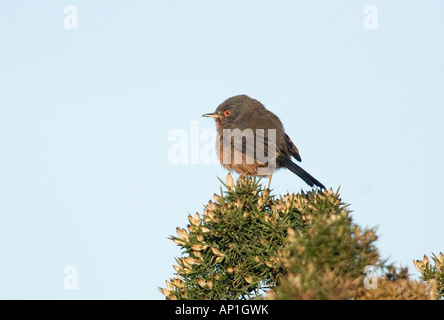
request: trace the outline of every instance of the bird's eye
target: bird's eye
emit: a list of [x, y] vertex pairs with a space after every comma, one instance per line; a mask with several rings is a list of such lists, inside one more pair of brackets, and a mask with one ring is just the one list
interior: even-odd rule
[[231, 110], [225, 110], [224, 112], [224, 116], [227, 117], [231, 115]]

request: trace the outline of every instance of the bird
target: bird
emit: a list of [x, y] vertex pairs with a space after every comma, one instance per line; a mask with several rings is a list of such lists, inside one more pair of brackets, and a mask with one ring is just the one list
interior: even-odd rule
[[224, 101], [216, 108], [215, 112], [203, 114], [202, 117], [210, 117], [215, 119], [217, 132], [216, 143], [216, 151], [218, 159], [222, 166], [230, 171], [239, 173], [240, 177], [251, 176], [265, 176], [269, 177], [268, 189], [270, 189], [271, 179], [275, 170], [282, 168], [288, 169], [298, 176], [311, 187], [316, 186], [322, 189], [326, 189], [324, 185], [293, 161], [292, 157], [299, 162], [302, 160], [299, 151], [290, 138], [285, 132], [284, 127], [279, 117], [265, 107], [260, 101], [243, 94], [230, 97]]

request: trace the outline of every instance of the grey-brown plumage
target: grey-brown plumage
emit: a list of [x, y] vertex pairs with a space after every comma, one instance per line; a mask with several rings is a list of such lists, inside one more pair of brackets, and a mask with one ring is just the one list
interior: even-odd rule
[[315, 185], [325, 190], [325, 186], [291, 160], [292, 157], [301, 162], [299, 151], [285, 132], [281, 121], [276, 115], [264, 107], [262, 103], [245, 95], [238, 95], [228, 99], [218, 106], [214, 113], [203, 114], [203, 116], [215, 118], [217, 133], [217, 152], [219, 160], [224, 167], [231, 171], [234, 170], [242, 175], [259, 176], [269, 176], [270, 180], [275, 169], [286, 168], [290, 170], [312, 187]]

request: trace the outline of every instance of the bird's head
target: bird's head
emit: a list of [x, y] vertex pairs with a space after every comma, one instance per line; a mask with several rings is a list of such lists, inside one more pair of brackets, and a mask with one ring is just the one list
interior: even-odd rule
[[203, 115], [205, 117], [210, 117], [215, 118], [218, 130], [221, 127], [229, 127], [236, 124], [236, 121], [240, 121], [252, 108], [256, 108], [258, 104], [261, 106], [260, 102], [245, 95], [238, 95], [227, 99], [217, 107], [216, 111], [212, 113], [208, 113]]

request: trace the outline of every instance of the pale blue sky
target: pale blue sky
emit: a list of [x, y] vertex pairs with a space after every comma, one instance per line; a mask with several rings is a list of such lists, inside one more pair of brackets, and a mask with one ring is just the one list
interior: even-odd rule
[[[218, 177], [225, 178], [227, 172], [217, 164], [172, 165], [167, 152], [175, 142], [167, 141], [170, 131], [181, 128], [190, 134], [193, 121], [198, 121], [200, 131], [215, 127], [213, 119], [201, 118], [202, 113], [211, 112], [226, 98], [243, 92], [261, 101], [281, 118], [288, 133], [301, 152], [303, 167], [328, 187], [340, 187], [343, 200], [351, 204], [355, 221], [362, 226], [377, 226], [380, 237], [377, 243], [384, 257], [408, 267], [417, 276], [411, 261], [426, 253], [444, 251], [442, 236], [444, 213], [442, 208], [444, 148], [444, 1], [431, 1], [251, 1], [27, 1], [4, 2], [0, 15], [0, 298], [75, 299], [162, 299], [156, 288], [173, 275], [174, 257], [181, 253], [168, 237], [187, 224], [187, 213], [202, 212], [202, 207], [219, 189]], [[272, 185], [277, 193], [307, 189], [307, 185], [287, 169], [274, 174]], [[363, 25], [366, 5], [374, 5], [378, 10], [378, 30], [366, 30]], [[64, 289], [64, 268], [72, 264], [78, 269], [78, 290]], [[75, 5], [78, 10], [78, 30], [65, 30], [65, 5]]]

